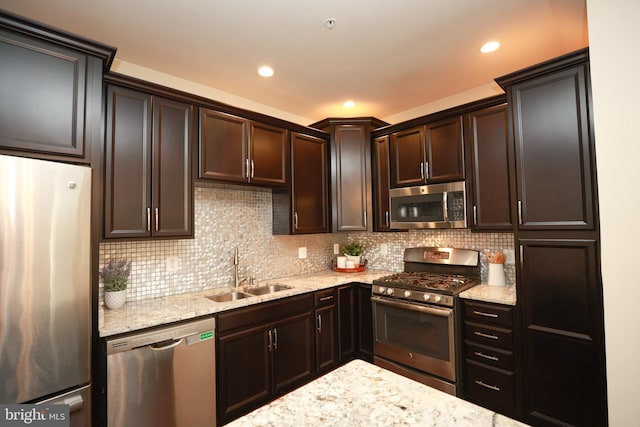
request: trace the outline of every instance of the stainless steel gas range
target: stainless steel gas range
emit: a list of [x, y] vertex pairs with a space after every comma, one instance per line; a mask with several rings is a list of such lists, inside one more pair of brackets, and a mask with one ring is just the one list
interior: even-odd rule
[[474, 250], [430, 247], [405, 248], [404, 257], [404, 272], [384, 277], [373, 281], [372, 300], [374, 323], [374, 363], [378, 365], [453, 395], [459, 394], [461, 346], [460, 315], [458, 294], [480, 282], [479, 252]]

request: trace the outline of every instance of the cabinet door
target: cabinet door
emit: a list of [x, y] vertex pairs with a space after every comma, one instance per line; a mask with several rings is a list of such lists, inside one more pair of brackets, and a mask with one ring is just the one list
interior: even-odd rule
[[268, 347], [268, 331], [271, 329], [267, 326], [261, 326], [218, 337], [216, 358], [217, 368], [217, 415], [220, 422], [225, 423], [269, 400], [271, 396], [272, 385], [271, 378], [271, 359]]
[[329, 232], [328, 210], [327, 141], [322, 139], [293, 132], [292, 137], [292, 221], [294, 234], [318, 233]]
[[358, 318], [358, 344], [360, 356], [366, 360], [371, 361], [373, 360], [373, 317], [371, 301], [371, 296], [372, 292], [371, 285], [361, 283], [357, 286]]
[[330, 305], [315, 310], [316, 332], [316, 366], [318, 373], [330, 369], [338, 363], [338, 340], [337, 325], [338, 323], [336, 305]]
[[248, 172], [246, 159], [249, 159], [248, 152], [248, 133], [249, 121], [239, 117], [207, 109], [201, 108], [200, 113], [199, 169], [199, 178], [226, 181], [247, 183]]
[[519, 214], [520, 230], [551, 229], [594, 229], [594, 180], [592, 174], [594, 164], [589, 121], [585, 67], [577, 66], [563, 71], [545, 75], [513, 86], [510, 93], [511, 114], [513, 118]]
[[519, 239], [521, 261], [518, 285], [518, 299], [522, 311], [523, 333], [523, 360], [524, 410], [528, 421], [534, 425], [552, 423], [558, 425], [606, 425], [606, 405], [602, 298], [597, 259], [597, 243], [593, 240]]
[[189, 236], [193, 234], [192, 152], [193, 120], [193, 109], [191, 105], [163, 98], [155, 97], [153, 104], [153, 178], [152, 182], [153, 194], [153, 235], [158, 237]]
[[426, 141], [426, 134], [424, 126], [414, 128], [392, 134], [390, 140], [390, 183], [391, 188], [402, 187], [416, 185], [421, 185], [425, 183], [425, 178], [424, 163], [426, 159], [425, 147]]
[[390, 185], [389, 164], [389, 141], [390, 137], [387, 135], [379, 138], [375, 138], [373, 142], [373, 157], [374, 161], [373, 174], [373, 200], [374, 220], [373, 227], [374, 231], [390, 231], [390, 215], [389, 211], [390, 207], [389, 192]]
[[354, 357], [357, 351], [357, 311], [356, 286], [348, 285], [338, 288], [339, 315], [340, 356], [340, 360], [343, 361]]
[[294, 387], [307, 381], [314, 373], [314, 339], [312, 313], [308, 312], [273, 324], [272, 330], [273, 360], [273, 373], [274, 389], [276, 393], [287, 391]]
[[288, 182], [290, 158], [288, 131], [285, 129], [255, 122], [251, 122], [250, 127], [250, 153], [249, 178], [250, 182], [276, 187], [285, 187]]
[[469, 163], [469, 174], [471, 178], [472, 226], [474, 230], [490, 231], [513, 230], [511, 218], [508, 148], [507, 125], [507, 105], [500, 105], [473, 112], [466, 116], [466, 133], [467, 151]]
[[[102, 71], [99, 65], [92, 68], [88, 67], [92, 58], [81, 53], [55, 44], [37, 40], [0, 28], [0, 103], [0, 147], [12, 150], [26, 151], [64, 156], [89, 163], [85, 151], [85, 106], [86, 96], [100, 96]], [[93, 69], [96, 75], [88, 74]]]
[[107, 108], [105, 178], [104, 234], [105, 238], [120, 237], [151, 237], [151, 170], [152, 166], [151, 151], [151, 137], [152, 125], [151, 96], [137, 91], [113, 86], [107, 88]]
[[368, 219], [371, 203], [371, 189], [370, 185], [371, 169], [369, 133], [364, 125], [344, 125], [335, 125], [332, 130], [332, 149], [331, 165], [333, 218], [333, 231], [369, 231], [369, 223]]
[[426, 134], [428, 151], [427, 154], [427, 164], [425, 168], [427, 172], [427, 182], [432, 183], [443, 182], [460, 180], [464, 180], [464, 156], [462, 132], [462, 117], [458, 116], [451, 118], [428, 124], [426, 127]]

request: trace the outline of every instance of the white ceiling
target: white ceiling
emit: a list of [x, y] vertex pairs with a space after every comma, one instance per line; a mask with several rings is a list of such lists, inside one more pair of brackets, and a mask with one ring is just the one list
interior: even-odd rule
[[[493, 78], [588, 45], [586, 5], [584, 0], [248, 0], [0, 0], [0, 8], [118, 47], [116, 58], [119, 62], [138, 65], [210, 87], [313, 121], [327, 117], [375, 116], [383, 119], [434, 101], [492, 83]], [[480, 44], [495, 38], [503, 44], [497, 52], [483, 55], [478, 52]], [[272, 65], [276, 75], [267, 79], [257, 76], [257, 67], [264, 64]], [[358, 106], [346, 111], [341, 104], [347, 99], [354, 99]], [[331, 30], [324, 26], [326, 18], [334, 18], [338, 24]]]

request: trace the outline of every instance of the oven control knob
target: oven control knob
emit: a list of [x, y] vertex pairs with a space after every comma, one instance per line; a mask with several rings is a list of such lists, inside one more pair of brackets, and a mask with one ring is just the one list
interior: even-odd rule
[[383, 286], [380, 286], [378, 290], [380, 292], [378, 293], [384, 294], [386, 290], [387, 289]]
[[387, 290], [387, 294], [389, 295], [393, 295], [394, 291], [394, 289], [392, 288], [388, 288]]
[[407, 298], [411, 297], [411, 292], [412, 291], [406, 290], [404, 292], [404, 297]]
[[441, 302], [442, 298], [440, 295], [436, 295], [434, 298], [434, 301], [437, 303]]
[[423, 299], [426, 301], [429, 301], [431, 296], [429, 295], [431, 294], [426, 293], [423, 295]]

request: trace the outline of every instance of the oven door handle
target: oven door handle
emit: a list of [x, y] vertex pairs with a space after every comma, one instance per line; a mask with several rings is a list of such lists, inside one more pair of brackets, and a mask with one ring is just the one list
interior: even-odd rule
[[393, 301], [375, 296], [371, 296], [371, 300], [378, 303], [398, 308], [407, 309], [413, 311], [417, 311], [442, 317], [450, 317], [454, 310], [447, 308], [439, 308], [430, 306], [426, 306]]

